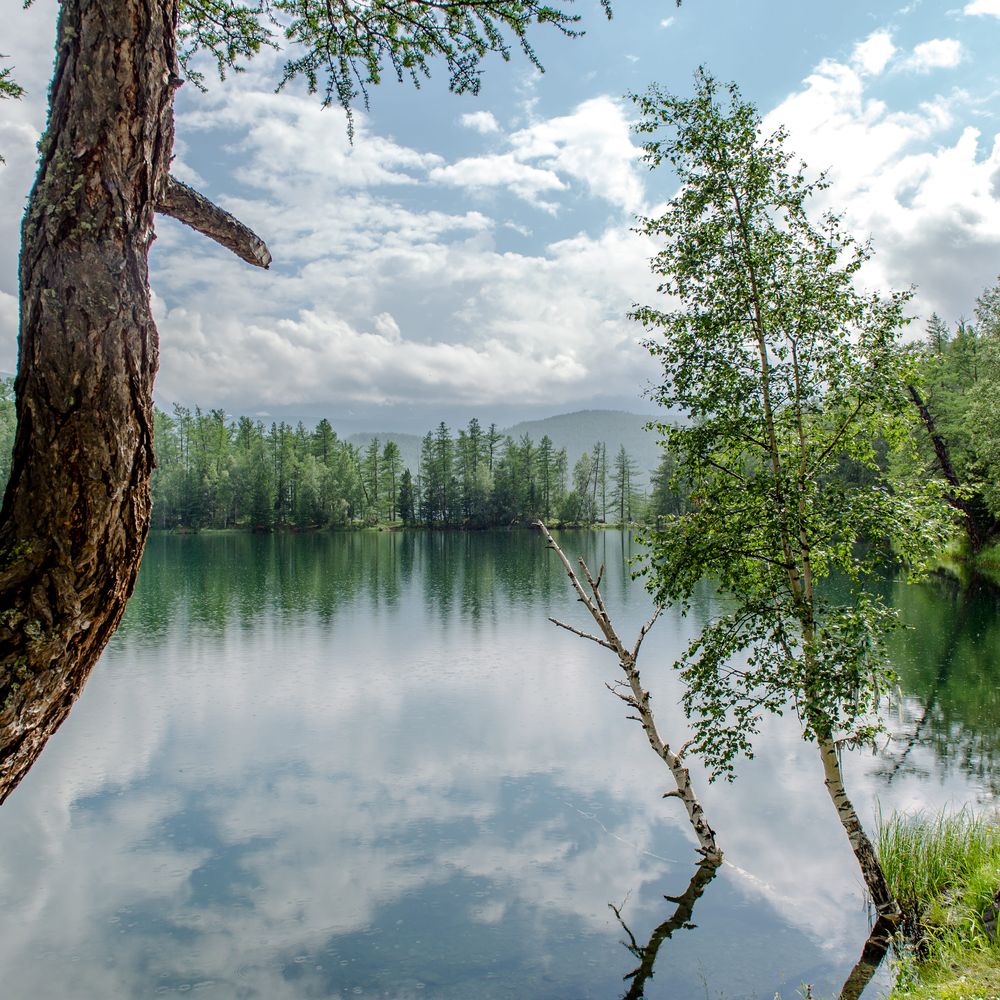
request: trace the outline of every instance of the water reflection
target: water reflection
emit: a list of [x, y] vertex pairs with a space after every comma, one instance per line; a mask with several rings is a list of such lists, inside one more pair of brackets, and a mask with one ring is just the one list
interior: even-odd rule
[[889, 950], [897, 929], [897, 921], [880, 916], [873, 927], [857, 961], [840, 992], [839, 1000], [859, 1000], [879, 969]]
[[903, 617], [913, 628], [899, 635], [893, 656], [900, 678], [903, 697], [899, 706], [897, 739], [889, 746], [883, 773], [887, 783], [908, 772], [930, 777], [926, 758], [914, 753], [918, 747], [933, 753], [935, 771], [972, 776], [993, 798], [1000, 790], [1000, 770], [997, 765], [1000, 752], [1000, 689], [995, 682], [1000, 662], [1000, 619], [997, 590], [982, 586], [965, 589], [947, 580], [936, 580], [917, 588], [896, 584], [891, 595]]
[[[869, 928], [854, 862], [822, 788], [818, 763], [787, 720], [769, 722], [759, 758], [741, 768], [737, 783], [707, 788], [704, 804], [730, 861], [698, 900], [698, 930], [669, 939], [662, 887], [688, 879], [696, 857], [681, 808], [663, 799], [661, 765], [602, 684], [614, 675], [614, 661], [547, 624], [546, 616], [572, 613], [565, 577], [538, 538], [527, 532], [437, 535], [373, 532], [301, 537], [153, 537], [126, 621], [73, 714], [0, 815], [0, 948], [6, 995], [56, 998], [203, 991], [210, 997], [275, 999], [330, 996], [600, 998], [621, 997], [624, 976], [648, 998], [793, 998], [803, 980], [833, 996], [853, 967]], [[982, 755], [998, 719], [955, 688], [973, 644], [963, 638], [935, 698], [932, 717], [890, 784], [877, 757], [851, 761], [851, 782], [863, 810], [967, 800], [989, 789]], [[670, 662], [714, 604], [706, 587], [690, 619], [666, 616], [644, 645], [644, 670], [660, 720], [673, 736], [684, 726]], [[605, 592], [623, 631], [636, 630], [650, 612], [644, 593], [628, 576], [629, 540], [614, 532], [561, 534], [566, 551], [607, 566]], [[905, 635], [903, 731], [909, 734], [939, 671]], [[606, 904], [629, 893], [628, 926], [653, 929], [638, 954], [622, 951], [620, 926]], [[896, 595], [907, 616], [947, 619], [933, 587]], [[971, 750], [956, 763], [939, 759], [951, 737]], [[657, 949], [663, 952], [655, 977], [642, 971]], [[995, 628], [985, 607], [980, 629]]]
[[691, 923], [695, 904], [718, 872], [720, 861], [706, 860], [698, 865], [685, 891], [679, 896], [665, 896], [666, 901], [676, 903], [676, 909], [665, 921], [653, 929], [646, 944], [641, 946], [622, 917], [622, 908], [609, 904], [629, 940], [625, 945], [629, 952], [639, 959], [640, 965], [623, 977], [631, 983], [622, 1000], [640, 1000], [644, 999], [647, 981], [652, 978], [660, 947], [678, 929], [695, 929], [695, 925]]

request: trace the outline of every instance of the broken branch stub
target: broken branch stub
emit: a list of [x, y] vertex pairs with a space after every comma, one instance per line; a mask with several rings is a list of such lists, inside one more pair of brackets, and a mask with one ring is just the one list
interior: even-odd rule
[[265, 243], [250, 229], [229, 213], [189, 186], [169, 175], [164, 192], [157, 206], [157, 211], [187, 225], [225, 247], [245, 261], [255, 266], [267, 269], [273, 259]]

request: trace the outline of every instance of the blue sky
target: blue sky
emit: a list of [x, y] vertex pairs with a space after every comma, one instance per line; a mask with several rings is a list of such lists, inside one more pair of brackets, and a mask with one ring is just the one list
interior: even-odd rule
[[[439, 72], [418, 91], [391, 81], [373, 91], [371, 111], [359, 111], [354, 147], [348, 145], [342, 113], [295, 89], [273, 94], [281, 57], [265, 57], [203, 95], [189, 85], [179, 92], [175, 171], [256, 229], [270, 244], [276, 262], [268, 274], [251, 268], [170, 220], [160, 220], [151, 279], [162, 340], [158, 400], [226, 407], [230, 412], [327, 414], [341, 423], [418, 432], [441, 417], [453, 423], [473, 414], [503, 420], [596, 406], [645, 409], [639, 393], [658, 376], [625, 314], [633, 302], [655, 296], [646, 264], [653, 248], [629, 230], [636, 212], [655, 212], [673, 192], [669, 173], [650, 173], [639, 163], [626, 94], [656, 83], [688, 91], [697, 65], [739, 83], [772, 125], [786, 124], [793, 148], [814, 168], [829, 168], [833, 184], [821, 206], [839, 209], [856, 236], [872, 238], [877, 256], [865, 280], [875, 288], [917, 286], [917, 329], [933, 309], [952, 321], [972, 314], [976, 297], [1000, 272], [1000, 0], [874, 6], [849, 0], [834, 7], [770, 0], [687, 0], [679, 10], [670, 3], [618, 3], [610, 24], [591, 0], [577, 6], [588, 34], [574, 41], [541, 32], [534, 43], [547, 72], [541, 76], [516, 52], [510, 63], [490, 61], [479, 97], [450, 95]], [[18, 219], [30, 184], [54, 39], [55, 2], [38, 0], [28, 11], [10, 11], [2, 48], [30, 93], [25, 101], [0, 103], [0, 147], [9, 162], [0, 169], [0, 370], [13, 370], [16, 354], [16, 255]]]

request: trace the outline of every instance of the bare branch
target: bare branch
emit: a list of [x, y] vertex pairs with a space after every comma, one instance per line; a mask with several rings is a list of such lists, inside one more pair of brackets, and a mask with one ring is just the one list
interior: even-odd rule
[[690, 775], [682, 763], [680, 755], [673, 753], [658, 731], [651, 711], [649, 694], [642, 686], [635, 660], [642, 641], [660, 615], [662, 608], [658, 607], [643, 627], [631, 652], [622, 643], [611, 622], [599, 588], [604, 571], [603, 564], [596, 581], [582, 557], [578, 562], [594, 597], [588, 597], [568, 558], [555, 541], [543, 522], [536, 520], [535, 525], [545, 537], [548, 547], [556, 553], [563, 565], [580, 601], [584, 604], [606, 637], [606, 641], [553, 618], [548, 619], [557, 626], [612, 650], [617, 656], [626, 681], [605, 684], [609, 691], [635, 711], [626, 718], [640, 723], [653, 750], [670, 770], [678, 788], [663, 797], [677, 797], [682, 801], [688, 814], [688, 818], [700, 844], [699, 851], [707, 858], [720, 862], [722, 855], [716, 843], [714, 832], [705, 818], [703, 810], [691, 787]]
[[560, 621], [551, 617], [548, 620], [557, 626], [573, 633], [581, 637], [592, 641], [615, 652], [615, 648], [605, 640], [591, 634], [585, 632], [573, 626]]
[[169, 176], [165, 190], [158, 206], [158, 211], [187, 225], [225, 247], [245, 261], [255, 266], [267, 269], [273, 259], [265, 243], [250, 229], [230, 214], [181, 181]]
[[600, 577], [603, 573], [604, 568], [602, 563], [601, 571], [596, 582], [593, 577], [585, 561], [581, 557], [578, 562], [592, 591], [602, 619], [606, 624], [608, 629], [611, 630], [611, 623], [601, 594], [599, 588]]
[[653, 614], [650, 618], [642, 627], [631, 654], [633, 661], [637, 660], [640, 647], [645, 637], [651, 629], [663, 611], [662, 605], [656, 607]]

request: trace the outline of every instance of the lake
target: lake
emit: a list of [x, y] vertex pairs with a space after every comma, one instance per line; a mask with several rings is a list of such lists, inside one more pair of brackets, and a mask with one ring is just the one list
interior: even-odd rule
[[[740, 762], [735, 783], [708, 785], [696, 767], [693, 778], [727, 861], [708, 885], [693, 884], [698, 856], [666, 770], [606, 686], [618, 669], [613, 655], [546, 622], [550, 614], [589, 628], [559, 564], [533, 531], [472, 534], [419, 532], [262, 536], [152, 536], [127, 615], [72, 714], [0, 813], [0, 954], [5, 998], [124, 998], [194, 993], [210, 998], [609, 998], [625, 997], [645, 955], [645, 997], [677, 1000], [794, 997], [807, 981], [816, 996], [835, 995], [857, 959], [869, 929], [860, 875], [825, 791], [816, 748], [799, 741], [794, 718], [767, 722], [754, 760]], [[877, 811], [989, 803], [995, 795], [1000, 703], [996, 681], [1000, 620], [996, 597], [933, 581], [919, 585], [885, 582], [885, 591], [915, 628], [899, 634], [893, 648], [902, 683], [891, 712], [894, 740], [879, 752], [848, 756], [848, 788], [870, 830]], [[671, 662], [718, 604], [706, 585], [687, 618], [667, 612], [646, 641], [639, 661], [663, 735], [677, 746], [686, 733]], [[607, 565], [605, 595], [619, 632], [630, 641], [650, 611], [649, 599], [627, 567], [637, 548], [629, 536], [609, 531], [558, 533], [567, 554]], [[890, 975], [882, 969], [864, 996], [878, 997]]]

